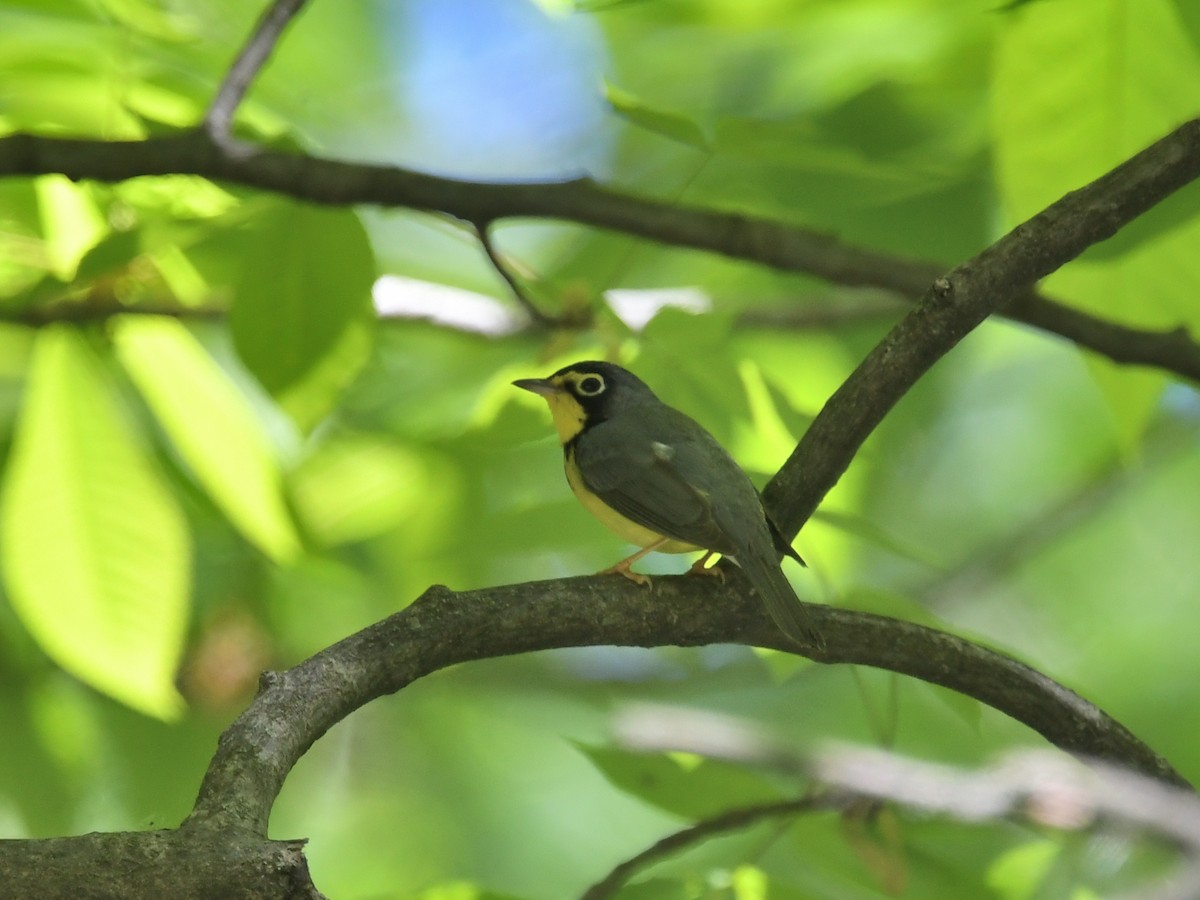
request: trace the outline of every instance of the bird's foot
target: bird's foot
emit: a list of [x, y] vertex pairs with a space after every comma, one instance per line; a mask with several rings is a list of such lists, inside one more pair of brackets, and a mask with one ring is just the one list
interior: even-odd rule
[[705, 564], [713, 554], [708, 551], [691, 566], [686, 574], [718, 578], [723, 584], [725, 580], [725, 575], [724, 570], [716, 566], [706, 567]]
[[614, 565], [597, 573], [599, 575], [618, 574], [641, 586], [646, 586], [652, 588], [652, 582], [650, 577], [646, 575], [632, 571], [630, 567], [631, 563], [626, 559]]
[[652, 587], [651, 577], [631, 571], [631, 566], [644, 556], [665, 544], [670, 539], [663, 537], [610, 567], [598, 573], [599, 575], [612, 574], [619, 574], [639, 585]]

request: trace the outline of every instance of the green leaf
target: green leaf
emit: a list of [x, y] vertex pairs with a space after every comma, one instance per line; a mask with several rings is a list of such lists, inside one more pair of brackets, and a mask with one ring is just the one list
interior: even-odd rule
[[65, 326], [43, 329], [37, 340], [0, 515], [0, 560], [15, 612], [46, 652], [68, 671], [119, 700], [150, 715], [169, 718], [178, 714], [183, 704], [173, 685], [185, 635], [191, 546], [182, 514], [121, 412], [106, 372], [82, 337]]
[[505, 893], [498, 893], [472, 883], [463, 881], [458, 881], [433, 886], [426, 889], [418, 895], [417, 900], [523, 900], [516, 895]]
[[945, 177], [930, 167], [882, 161], [871, 157], [860, 148], [832, 143], [816, 129], [808, 116], [771, 119], [736, 117], [722, 118], [716, 125], [715, 147], [722, 159], [745, 161], [756, 166], [770, 164], [788, 172], [838, 185], [853, 185], [863, 196], [847, 197], [845, 203], [878, 205], [897, 202], [928, 190]]
[[687, 883], [683, 880], [661, 877], [654, 877], [628, 884], [622, 888], [617, 896], [622, 900], [691, 900], [699, 895], [695, 891], [696, 885]]
[[75, 281], [82, 283], [113, 275], [127, 268], [134, 259], [141, 254], [141, 233], [137, 230], [109, 233], [82, 256], [75, 272]]
[[34, 181], [27, 179], [10, 179], [0, 185], [0, 219], [5, 237], [0, 259], [0, 300], [6, 308], [18, 305], [22, 307], [28, 305], [23, 296], [26, 290], [44, 276], [49, 263], [42, 238], [43, 228], [41, 223], [40, 204]]
[[940, 630], [950, 630], [945, 622], [935, 616], [919, 603], [900, 593], [860, 586], [855, 586], [846, 592], [840, 599], [840, 605], [860, 611], [911, 622]]
[[1191, 0], [1174, 0], [1175, 12], [1180, 18], [1195, 48], [1200, 52], [1200, 5]]
[[653, 107], [632, 94], [617, 87], [606, 80], [603, 86], [604, 96], [613, 111], [634, 125], [662, 136], [698, 149], [707, 150], [711, 142], [699, 124], [682, 114]]
[[[996, 140], [997, 183], [1010, 220], [1016, 222], [1104, 173], [1195, 114], [1200, 105], [1200, 61], [1170, 0], [1124, 0], [1098, 5], [1081, 0], [1059, 0], [1027, 7], [1008, 19], [996, 56], [993, 124]], [[1144, 213], [1130, 238], [1107, 250], [1103, 247], [1053, 274], [1046, 282], [1047, 290], [1086, 310], [1125, 324], [1155, 328], [1200, 327], [1200, 308], [1193, 285], [1200, 282], [1200, 216], [1173, 203]], [[1163, 383], [1157, 375], [1130, 382], [1124, 369], [1121, 384], [1102, 376], [1096, 380], [1114, 415], [1118, 440], [1127, 452], [1141, 435]], [[1046, 60], [1070, 60], [1070, 65], [1056, 65], [1047, 78]]]
[[35, 183], [47, 254], [54, 273], [65, 280], [72, 279], [83, 256], [104, 237], [108, 230], [105, 220], [87, 188], [59, 175], [47, 175], [37, 179]]
[[383, 532], [405, 518], [420, 514], [430, 499], [428, 487], [433, 474], [423, 460], [402, 446], [367, 437], [347, 436], [329, 441], [317, 447], [288, 477], [298, 515], [309, 533], [324, 544], [331, 545], [368, 538]]
[[1087, 369], [1104, 398], [1112, 419], [1113, 434], [1117, 448], [1128, 462], [1136, 459], [1141, 445], [1141, 440], [1159, 405], [1159, 398], [1168, 381], [1167, 376], [1160, 370], [1119, 365], [1105, 358], [1089, 357]]
[[[995, 58], [993, 114], [998, 185], [1011, 222], [1020, 220], [1107, 171], [1191, 116], [1200, 103], [1200, 63], [1170, 0], [1124, 0], [1098, 5], [1082, 0], [1034, 4], [1007, 20]], [[1069, 60], [1071, 64], [1055, 66], [1053, 78], [1047, 77], [1047, 60]]]
[[1034, 841], [1015, 847], [998, 857], [989, 868], [987, 875], [988, 886], [1003, 900], [1028, 900], [1036, 895], [1037, 891], [1061, 852], [1061, 845], [1054, 840], [1044, 839]]
[[698, 420], [726, 445], [730, 443], [731, 419], [748, 420], [747, 398], [738, 369], [738, 360], [729, 348], [733, 316], [712, 313], [701, 315], [668, 306], [658, 312], [643, 330], [641, 351], [633, 364], [637, 371], [665, 400]]
[[996, 11], [1003, 13], [1011, 12], [1019, 8], [1035, 2], [1044, 2], [1044, 0], [1008, 0], [1002, 5], [997, 7]]
[[338, 401], [370, 357], [374, 336], [373, 323], [368, 319], [361, 319], [352, 323], [345, 329], [337, 343], [320, 359], [303, 380], [276, 395], [279, 406], [286, 411], [301, 430], [309, 431], [323, 419]]
[[130, 32], [170, 43], [181, 43], [194, 40], [199, 36], [197, 19], [180, 11], [149, 0], [104, 0], [100, 5], [106, 14]]
[[124, 315], [114, 322], [113, 335], [119, 358], [183, 459], [214, 502], [247, 538], [274, 561], [285, 563], [295, 558], [301, 547], [284, 499], [280, 469], [264, 429], [241, 393], [183, 325], [174, 319]]
[[[331, 371], [323, 367], [330, 358], [344, 351], [347, 339], [366, 330], [372, 314], [371, 289], [375, 275], [374, 257], [363, 225], [352, 211], [322, 208], [299, 203], [280, 203], [253, 221], [242, 244], [243, 262], [235, 285], [236, 295], [228, 318], [235, 346], [243, 361], [268, 391], [286, 403], [289, 396], [300, 396], [310, 381], [335, 390], [343, 386], [358, 368], [341, 359]], [[362, 363], [364, 352], [353, 354]]]
[[[849, 535], [888, 551], [897, 557], [920, 565], [932, 571], [940, 571], [941, 567], [937, 560], [920, 546], [892, 533], [861, 516], [834, 510], [822, 510], [815, 513], [814, 518]], [[897, 614], [882, 609], [877, 611], [890, 616]]]
[[686, 818], [700, 819], [735, 807], [780, 800], [783, 795], [769, 780], [750, 770], [727, 763], [704, 759], [689, 765], [677, 754], [637, 753], [610, 747], [579, 746], [581, 750], [613, 785], [659, 808]]

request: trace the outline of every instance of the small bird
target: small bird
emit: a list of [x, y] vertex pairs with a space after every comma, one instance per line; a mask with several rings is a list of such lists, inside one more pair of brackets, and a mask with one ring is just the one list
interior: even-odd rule
[[619, 366], [599, 361], [581, 361], [565, 367], [546, 378], [519, 379], [513, 385], [540, 395], [547, 401], [563, 449], [567, 482], [586, 509], [623, 540], [642, 548], [600, 574], [617, 573], [643, 585], [650, 579], [630, 570], [631, 565], [652, 551], [671, 553], [707, 551], [690, 570], [695, 574], [722, 574], [703, 565], [714, 552], [733, 560], [744, 571], [778, 627], [792, 639], [811, 647], [824, 644], [778, 564], [781, 551], [804, 563], [769, 520], [753, 482], [710, 433], [690, 417], [662, 402], [641, 379]]

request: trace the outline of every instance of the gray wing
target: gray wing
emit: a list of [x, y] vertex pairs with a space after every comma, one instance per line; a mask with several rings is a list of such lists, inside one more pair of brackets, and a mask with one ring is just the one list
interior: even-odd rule
[[597, 424], [581, 435], [575, 446], [575, 460], [586, 486], [618, 512], [637, 523], [672, 538], [725, 554], [735, 553], [735, 540], [722, 524], [723, 517], [710, 501], [708, 487], [719, 479], [744, 479], [749, 490], [754, 491], [746, 477], [715, 440], [699, 427], [684, 427], [670, 415], [675, 411], [667, 410], [648, 425], [622, 425], [620, 418]]

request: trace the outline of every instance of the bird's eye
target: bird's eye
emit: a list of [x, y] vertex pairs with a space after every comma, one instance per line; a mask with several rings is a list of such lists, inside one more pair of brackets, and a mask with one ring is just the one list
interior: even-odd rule
[[596, 396], [603, 392], [605, 388], [605, 382], [599, 375], [589, 375], [579, 380], [577, 384], [577, 389], [578, 393], [584, 396]]

